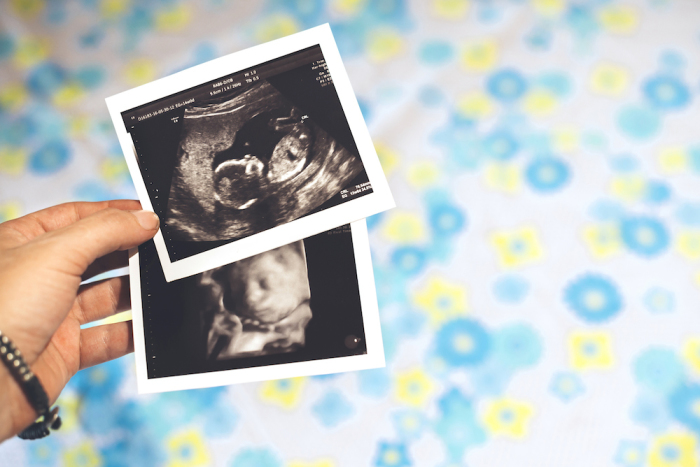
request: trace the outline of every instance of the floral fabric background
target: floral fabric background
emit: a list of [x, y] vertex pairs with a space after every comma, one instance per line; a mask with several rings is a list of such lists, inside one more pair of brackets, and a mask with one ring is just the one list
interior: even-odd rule
[[399, 207], [368, 220], [387, 362], [387, 369], [143, 396], [136, 394], [132, 356], [79, 372], [60, 397], [65, 427], [40, 442], [9, 441], [0, 446], [0, 464], [40, 466], [225, 466], [229, 467], [454, 466], [613, 466], [690, 467], [700, 465], [700, 4], [692, 0], [413, 0], [300, 0], [236, 1], [8, 0], [0, 5], [0, 221], [61, 202], [136, 197], [103, 98], [219, 56], [329, 21]]

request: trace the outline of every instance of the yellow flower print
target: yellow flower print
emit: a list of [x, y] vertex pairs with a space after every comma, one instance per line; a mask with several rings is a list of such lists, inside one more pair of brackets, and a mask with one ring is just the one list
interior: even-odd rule
[[467, 292], [464, 286], [460, 284], [450, 282], [440, 277], [432, 277], [428, 281], [413, 297], [414, 303], [428, 314], [429, 320], [432, 325], [437, 326], [450, 319], [459, 316], [463, 315], [468, 311], [467, 298]]
[[678, 234], [676, 242], [676, 250], [688, 259], [693, 260], [700, 259], [700, 231], [684, 231]]
[[520, 402], [509, 398], [505, 398], [491, 402], [487, 405], [484, 418], [484, 422], [490, 432], [496, 435], [501, 435], [513, 438], [523, 438], [527, 433], [529, 422], [534, 412], [532, 405], [524, 402]]
[[189, 6], [184, 4], [173, 6], [158, 12], [155, 18], [155, 25], [157, 30], [165, 32], [175, 32], [183, 30], [190, 22], [192, 15]]
[[496, 249], [501, 266], [508, 268], [512, 268], [539, 261], [544, 254], [535, 229], [531, 227], [525, 227], [511, 231], [503, 231], [495, 233], [492, 237], [492, 243]]
[[49, 41], [45, 39], [36, 37], [27, 37], [19, 41], [16, 49], [14, 59], [17, 65], [22, 68], [29, 68], [38, 63], [44, 60], [48, 57], [50, 50]]
[[427, 233], [424, 221], [417, 214], [404, 211], [398, 211], [394, 210], [388, 215], [388, 219], [384, 223], [382, 230], [383, 235], [388, 239], [395, 242], [404, 244], [411, 243], [416, 243], [424, 241], [427, 237]]
[[700, 337], [694, 337], [686, 341], [683, 347], [683, 355], [687, 362], [690, 368], [698, 375], [700, 375]]
[[415, 369], [401, 373], [397, 376], [395, 396], [401, 402], [414, 407], [420, 407], [424, 406], [433, 392], [435, 385], [425, 372], [420, 369]]
[[285, 15], [274, 15], [265, 20], [265, 22], [256, 30], [256, 37], [259, 42], [266, 42], [293, 34], [300, 30], [300, 26], [294, 17]]
[[687, 161], [688, 159], [685, 148], [677, 146], [663, 148], [659, 153], [658, 159], [661, 170], [665, 173], [670, 175], [684, 172], [687, 167]]
[[551, 115], [556, 108], [557, 102], [556, 97], [549, 91], [541, 89], [537, 89], [530, 92], [525, 96], [523, 104], [525, 112], [534, 117], [542, 117]]
[[52, 103], [57, 107], [64, 108], [69, 107], [77, 103], [85, 96], [85, 92], [81, 86], [77, 83], [69, 83], [61, 88], [52, 96]]
[[610, 186], [612, 194], [619, 199], [623, 201], [631, 202], [639, 200], [644, 195], [646, 188], [646, 182], [640, 175], [629, 175], [625, 176], [615, 177], [612, 181]]
[[63, 456], [64, 463], [66, 466], [77, 467], [98, 467], [102, 465], [102, 460], [99, 453], [96, 449], [93, 442], [89, 441], [85, 441], [75, 447], [64, 451]]
[[25, 148], [4, 146], [5, 147], [0, 147], [0, 173], [2, 173], [15, 176], [20, 175], [24, 172], [27, 160], [27, 154]]
[[521, 185], [521, 180], [520, 171], [517, 166], [510, 164], [490, 164], [485, 171], [486, 185], [495, 190], [511, 194], [514, 194], [520, 191]]
[[534, 7], [536, 11], [540, 14], [544, 16], [555, 16], [562, 12], [565, 6], [564, 0], [534, 0]]
[[103, 18], [108, 19], [114, 19], [119, 17], [129, 10], [131, 1], [125, 0], [102, 0], [100, 6], [100, 12]]
[[210, 457], [204, 439], [200, 433], [194, 430], [190, 430], [183, 433], [178, 433], [170, 437], [166, 443], [169, 455], [169, 459], [167, 465], [169, 467], [190, 467], [205, 466], [210, 464]]
[[378, 141], [375, 145], [375, 149], [381, 165], [387, 177], [392, 173], [397, 166], [399, 161], [399, 157], [390, 147]]
[[3, 86], [0, 90], [0, 108], [12, 111], [17, 111], [27, 102], [28, 96], [26, 88], [22, 84], [16, 83], [14, 84], [8, 84]]
[[136, 86], [154, 80], [156, 75], [155, 65], [152, 60], [144, 58], [130, 60], [124, 71], [124, 77], [128, 84]]
[[19, 16], [24, 19], [29, 19], [34, 17], [45, 8], [45, 0], [12, 0], [11, 5], [13, 12]]
[[22, 208], [20, 203], [16, 201], [8, 201], [0, 204], [0, 223], [20, 217], [22, 213]]
[[636, 29], [638, 22], [637, 12], [632, 8], [628, 6], [615, 5], [601, 9], [598, 15], [600, 22], [604, 28], [611, 32], [619, 34], [630, 34]]
[[312, 462], [297, 461], [291, 461], [287, 467], [335, 467], [336, 464], [330, 459], [323, 459]]
[[577, 129], [568, 127], [557, 128], [553, 133], [553, 140], [554, 150], [559, 153], [571, 153], [577, 150], [579, 146], [579, 133]]
[[410, 184], [417, 188], [424, 188], [435, 184], [439, 178], [440, 170], [434, 161], [423, 161], [412, 164], [408, 169], [407, 179]]
[[335, 0], [332, 4], [332, 8], [342, 15], [347, 15], [349, 16], [354, 15], [362, 11], [365, 7], [368, 0]]
[[433, 11], [435, 15], [442, 18], [455, 20], [462, 19], [465, 17], [469, 9], [470, 4], [469, 0], [433, 0]]
[[586, 244], [592, 254], [595, 258], [602, 259], [607, 258], [618, 253], [622, 250], [622, 245], [619, 228], [616, 224], [601, 224], [599, 225], [591, 225], [584, 228], [583, 237]]
[[488, 117], [494, 113], [494, 107], [492, 102], [487, 95], [481, 92], [475, 92], [464, 95], [458, 100], [457, 107], [457, 112], [466, 118], [476, 119]]
[[648, 459], [650, 467], [696, 467], [700, 461], [697, 454], [696, 449], [697, 442], [694, 436], [688, 433], [679, 432], [677, 433], [670, 433], [658, 436], [652, 441]]
[[609, 334], [602, 332], [594, 332], [580, 331], [570, 334], [568, 341], [569, 359], [572, 367], [578, 370], [597, 369], [602, 369], [609, 368], [613, 365], [614, 361], [611, 345], [611, 340]]
[[306, 385], [306, 378], [301, 377], [285, 379], [264, 382], [261, 386], [260, 396], [263, 401], [274, 404], [286, 409], [291, 409], [297, 406], [301, 398], [303, 390]]
[[591, 75], [589, 83], [590, 88], [594, 93], [606, 96], [614, 97], [618, 97], [627, 89], [629, 82], [629, 75], [626, 69], [618, 65], [606, 63], [601, 63], [595, 67]]
[[493, 68], [498, 59], [498, 45], [493, 41], [479, 41], [466, 46], [462, 55], [462, 64], [467, 70], [476, 71], [487, 71]]
[[371, 61], [378, 62], [385, 62], [395, 57], [405, 49], [404, 40], [397, 32], [390, 30], [381, 30], [370, 34], [366, 52]]

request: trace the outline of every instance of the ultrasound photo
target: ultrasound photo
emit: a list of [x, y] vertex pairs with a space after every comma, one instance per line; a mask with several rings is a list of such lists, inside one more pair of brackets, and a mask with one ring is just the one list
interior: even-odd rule
[[199, 278], [200, 295], [202, 299], [201, 318], [201, 329], [206, 338], [207, 360], [221, 360], [296, 351], [305, 345], [305, 329], [312, 317], [310, 305], [310, 291], [303, 242], [299, 241], [201, 274]]
[[359, 156], [352, 153], [266, 81], [262, 80], [249, 89], [225, 102], [187, 107], [184, 111], [181, 134], [170, 190], [166, 218], [169, 233], [174, 240], [211, 241], [239, 238], [259, 232], [301, 217], [319, 206], [345, 188], [364, 168]]

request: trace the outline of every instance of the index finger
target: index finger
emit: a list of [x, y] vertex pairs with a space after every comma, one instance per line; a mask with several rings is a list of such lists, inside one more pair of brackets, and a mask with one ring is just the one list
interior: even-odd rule
[[0, 248], [9, 248], [21, 245], [44, 233], [58, 229], [74, 223], [94, 213], [107, 208], [115, 208], [125, 210], [141, 210], [140, 201], [132, 200], [111, 200], [99, 202], [74, 202], [61, 204], [44, 209], [4, 223], [0, 225], [0, 231], [4, 234], [0, 241]]

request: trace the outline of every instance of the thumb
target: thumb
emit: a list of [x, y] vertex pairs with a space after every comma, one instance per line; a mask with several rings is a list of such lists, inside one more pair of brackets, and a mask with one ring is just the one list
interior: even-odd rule
[[80, 276], [96, 259], [114, 251], [133, 248], [150, 239], [155, 235], [159, 227], [159, 219], [155, 213], [148, 211], [129, 211], [112, 208], [107, 208], [96, 212], [72, 224], [46, 234], [36, 239], [48, 249], [45, 260], [73, 275]]

